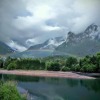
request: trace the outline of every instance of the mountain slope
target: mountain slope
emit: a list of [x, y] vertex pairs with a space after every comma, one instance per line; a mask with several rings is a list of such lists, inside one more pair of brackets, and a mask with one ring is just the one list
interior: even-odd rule
[[58, 46], [62, 44], [65, 40], [65, 38], [61, 37], [55, 37], [57, 38], [53, 38], [49, 39], [43, 43], [42, 44], [38, 44], [30, 47], [28, 50], [49, 50], [47, 49], [52, 50], [53, 50]]
[[15, 52], [14, 51], [14, 50], [9, 47], [9, 46], [4, 43], [0, 41], [0, 55], [5, 55], [11, 53]]
[[52, 56], [53, 50], [28, 50], [23, 52], [17, 53], [15, 53], [11, 55], [11, 57], [20, 58], [41, 58], [45, 57]]
[[73, 56], [77, 56], [81, 57], [87, 55], [92, 55], [100, 51], [100, 27], [96, 26], [98, 25], [93, 24], [89, 26], [88, 26], [85, 31], [81, 32], [83, 33], [76, 34], [72, 32], [69, 32], [67, 37], [63, 38], [65, 37], [58, 37], [49, 39], [43, 43], [31, 46], [28, 50], [20, 53], [18, 53], [12, 56], [15, 57], [13, 56], [20, 57], [31, 57], [33, 58], [38, 57], [36, 58], [41, 57], [45, 57], [55, 55], [64, 55]]
[[89, 26], [88, 26], [86, 30], [84, 32], [77, 34], [75, 34], [71, 32], [68, 33], [68, 38], [67, 36], [66, 42], [65, 42], [58, 46], [55, 50], [55, 52], [58, 51], [68, 53], [79, 56], [92, 55], [100, 51], [100, 29], [97, 25], [93, 24]]

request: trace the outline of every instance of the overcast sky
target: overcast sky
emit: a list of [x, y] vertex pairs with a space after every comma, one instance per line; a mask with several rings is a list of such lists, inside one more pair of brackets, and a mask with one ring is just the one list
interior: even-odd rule
[[100, 9], [99, 4], [100, 6], [100, 0], [0, 0], [0, 41], [2, 41], [6, 43], [10, 46], [14, 48], [16, 48], [21, 51], [25, 50], [27, 48], [32, 45], [36, 44], [41, 43], [47, 39], [53, 37], [63, 36], [67, 35], [68, 30], [69, 31], [72, 31], [76, 33], [80, 33], [81, 32], [89, 25], [93, 23], [100, 25]]

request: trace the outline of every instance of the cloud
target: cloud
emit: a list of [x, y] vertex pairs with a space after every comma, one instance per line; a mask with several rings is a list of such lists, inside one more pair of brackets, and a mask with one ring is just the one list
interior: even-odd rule
[[21, 52], [27, 50], [27, 48], [25, 48], [25, 47], [20, 45], [17, 43], [13, 41], [9, 42], [11, 43], [7, 43], [9, 46], [16, 50], [20, 51]]
[[26, 44], [30, 46], [34, 45], [38, 43], [38, 40], [35, 38], [30, 39], [26, 40]]
[[72, 26], [72, 30], [70, 30], [78, 34], [79, 33], [86, 29], [89, 24], [90, 26], [90, 23], [93, 23], [89, 16], [88, 17], [85, 15], [78, 17], [74, 19], [73, 20], [74, 25]]
[[[9, 0], [11, 1], [5, 0], [1, 0], [0, 3], [0, 40], [6, 43], [11, 43], [10, 47], [11, 45], [14, 49], [14, 44], [16, 44], [15, 47], [22, 51], [23, 50], [27, 48], [33, 44], [34, 45], [35, 44], [44, 42], [45, 40], [49, 38], [61, 36], [65, 36], [66, 35], [68, 31], [72, 31], [76, 33], [80, 33], [81, 32], [89, 25], [93, 23], [95, 23], [98, 25], [100, 25], [100, 19], [99, 21], [100, 16], [99, 12], [100, 10], [99, 3], [100, 5], [100, 0], [52, 0], [27, 0]], [[14, 43], [10, 42], [13, 41]], [[13, 43], [13, 47], [12, 45]], [[21, 49], [22, 46], [22, 50]]]
[[14, 21], [13, 25], [17, 28], [21, 30], [28, 28], [33, 25], [34, 21], [32, 17], [31, 16], [21, 17], [20, 16], [16, 19], [14, 19]]
[[57, 26], [44, 26], [42, 27], [44, 31], [52, 31], [61, 30], [61, 28]]
[[25, 29], [37, 24], [40, 23], [44, 22], [49, 19], [54, 18], [55, 18], [56, 14], [54, 13], [52, 8], [49, 6], [45, 4], [40, 4], [36, 6], [32, 5], [33, 6], [29, 6], [32, 4], [27, 5], [27, 8], [26, 8], [31, 14], [31, 16], [19, 16], [14, 20], [14, 24], [16, 28], [21, 29]]

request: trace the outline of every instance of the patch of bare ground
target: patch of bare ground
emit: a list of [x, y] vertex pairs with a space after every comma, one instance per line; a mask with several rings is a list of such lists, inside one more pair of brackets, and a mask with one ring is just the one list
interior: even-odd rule
[[7, 74], [20, 75], [34, 76], [43, 77], [54, 77], [63, 78], [67, 78], [80, 79], [94, 79], [96, 78], [92, 77], [91, 76], [86, 74], [85, 76], [85, 74], [81, 74], [72, 72], [68, 72], [54, 71], [35, 71], [31, 70], [33, 71], [29, 70], [8, 70], [10, 71], [6, 70], [0, 70], [0, 74]]

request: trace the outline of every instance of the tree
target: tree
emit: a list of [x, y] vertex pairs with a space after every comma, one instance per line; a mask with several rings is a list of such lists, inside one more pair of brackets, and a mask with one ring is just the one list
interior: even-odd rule
[[72, 71], [80, 71], [81, 68], [78, 64], [72, 67], [71, 68]]
[[70, 71], [70, 68], [69, 67], [65, 67], [65, 65], [62, 69], [62, 71]]
[[97, 53], [96, 58], [97, 56], [97, 63], [96, 63], [98, 70], [99, 73], [100, 71], [100, 53]]
[[96, 72], [96, 66], [92, 64], [85, 64], [80, 70], [80, 71], [85, 72]]
[[4, 68], [7, 69], [7, 66], [11, 63], [12, 59], [11, 57], [7, 57], [7, 58], [4, 64]]
[[80, 58], [79, 62], [79, 66], [82, 67], [82, 60]]
[[40, 68], [41, 70], [45, 70], [45, 68], [46, 66], [44, 61], [41, 61], [40, 64]]
[[66, 67], [70, 67], [70, 68], [74, 66], [78, 63], [77, 59], [73, 57], [68, 57], [66, 63]]
[[47, 62], [46, 65], [47, 70], [52, 71], [60, 71], [60, 67], [61, 68], [59, 63], [55, 62]]
[[97, 64], [97, 57], [93, 55], [90, 59], [90, 62], [95, 65]]
[[0, 68], [3, 68], [3, 61], [4, 60], [0, 59]]
[[14, 61], [8, 65], [7, 68], [8, 70], [12, 70], [17, 69], [17, 65], [15, 61]]

